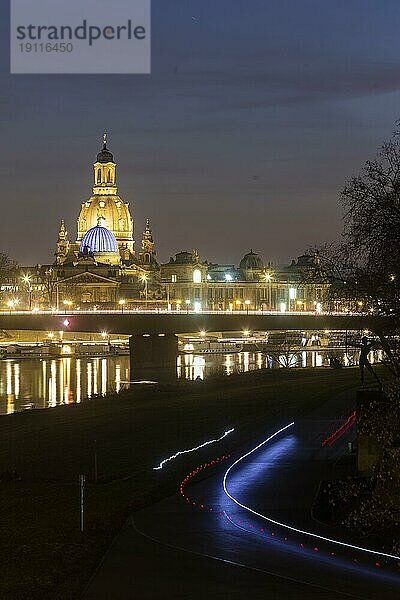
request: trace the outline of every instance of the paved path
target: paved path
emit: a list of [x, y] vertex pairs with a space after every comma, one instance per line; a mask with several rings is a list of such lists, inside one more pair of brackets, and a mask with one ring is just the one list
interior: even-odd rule
[[[191, 599], [220, 598], [283, 599], [360, 598], [367, 600], [397, 598], [400, 594], [400, 574], [397, 578], [390, 572], [375, 567], [370, 560], [363, 560], [363, 564], [353, 564], [353, 556], [330, 556], [330, 549], [322, 544], [317, 553], [313, 544], [294, 535], [285, 540], [282, 531], [272, 532], [272, 528], [246, 513], [225, 496], [220, 481], [229, 461], [214, 476], [188, 487], [187, 492], [193, 500], [214, 510], [199, 510], [184, 502], [178, 495], [167, 499], [135, 515], [135, 520], [127, 524], [92, 581], [85, 600], [113, 600], [186, 598]], [[230, 489], [246, 504], [265, 514], [308, 530], [323, 532], [323, 528], [311, 519], [310, 509], [319, 480], [330, 475], [333, 461], [343, 452], [351, 433], [346, 434], [333, 447], [321, 448], [322, 441], [340, 422], [336, 417], [343, 417], [353, 409], [346, 396], [325, 405], [309, 417], [298, 422], [292, 431], [274, 440], [235, 469], [228, 483]]]

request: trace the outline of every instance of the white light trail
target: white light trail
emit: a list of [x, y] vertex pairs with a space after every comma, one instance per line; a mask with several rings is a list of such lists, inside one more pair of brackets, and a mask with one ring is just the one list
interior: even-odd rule
[[198, 446], [193, 448], [180, 451], [177, 452], [171, 456], [163, 460], [158, 466], [153, 468], [153, 470], [161, 470], [166, 463], [174, 459], [183, 454], [190, 453], [198, 450], [208, 445], [219, 442], [233, 432], [235, 428], [233, 428], [224, 432], [222, 436], [218, 438], [206, 441]]
[[321, 540], [337, 545], [364, 552], [376, 556], [398, 560], [400, 560], [400, 556], [390, 554], [346, 543], [341, 541], [326, 537], [307, 531], [294, 527], [288, 524], [277, 521], [258, 512], [242, 503], [231, 494], [229, 492], [227, 488], [227, 478], [231, 470], [240, 462], [263, 446], [282, 432], [288, 429], [294, 425], [294, 422], [292, 422], [280, 429], [250, 451], [243, 455], [233, 463], [227, 470], [224, 475], [223, 482], [223, 488], [226, 495], [237, 505], [243, 509], [275, 525], [280, 526], [291, 531], [302, 534], [306, 536]]

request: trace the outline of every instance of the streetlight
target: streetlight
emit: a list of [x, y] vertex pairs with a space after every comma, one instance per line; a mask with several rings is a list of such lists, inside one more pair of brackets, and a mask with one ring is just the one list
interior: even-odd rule
[[273, 272], [270, 270], [266, 271], [263, 274], [265, 282], [268, 283], [268, 300], [269, 310], [272, 310], [272, 286]]
[[238, 298], [235, 302], [237, 309], [237, 310], [241, 310], [240, 309], [241, 302]]
[[141, 280], [144, 284], [145, 298], [146, 307], [147, 307], [148, 291], [148, 277], [145, 273], [141, 276]]
[[14, 299], [9, 301], [8, 300], [7, 305], [8, 305], [10, 309], [10, 313], [11, 313], [11, 309], [16, 307], [20, 302], [21, 301], [17, 298]]
[[126, 304], [126, 300], [124, 299], [120, 299], [118, 302], [118, 303], [121, 308], [121, 311], [123, 315], [124, 309], [124, 305]]
[[270, 282], [272, 279], [272, 273], [270, 271], [266, 271], [264, 274], [264, 278], [266, 282]]
[[248, 316], [249, 312], [250, 300], [245, 300], [246, 309], [246, 313]]
[[29, 310], [31, 310], [32, 304], [32, 288], [30, 284], [31, 284], [31, 275], [27, 274], [26, 274], [22, 276], [22, 281], [27, 285], [27, 289], [29, 296]]
[[186, 307], [186, 311], [188, 315], [189, 309], [189, 307], [191, 303], [190, 299], [186, 299], [185, 301]]
[[63, 300], [63, 302], [65, 309], [65, 315], [67, 311], [67, 307], [71, 307], [73, 303], [71, 302], [73, 301], [67, 300]]

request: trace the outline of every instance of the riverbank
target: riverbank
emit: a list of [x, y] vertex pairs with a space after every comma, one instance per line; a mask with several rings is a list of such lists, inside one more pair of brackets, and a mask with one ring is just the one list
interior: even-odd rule
[[[161, 471], [153, 471], [153, 467], [172, 452], [220, 435], [227, 429], [235, 426], [235, 433], [224, 441], [224, 449], [231, 450], [274, 426], [312, 410], [317, 404], [346, 390], [358, 387], [358, 370], [283, 370], [259, 371], [201, 382], [182, 382], [168, 386], [136, 388], [115, 395], [51, 409], [34, 411], [0, 418], [0, 474], [15, 471], [19, 476], [0, 482], [0, 562], [1, 568], [0, 597], [36, 600], [78, 598], [93, 571], [129, 513], [173, 492], [178, 478], [198, 457], [188, 457]], [[79, 532], [78, 475], [86, 474], [88, 482], [86, 493], [86, 530], [83, 535]], [[99, 482], [94, 483], [96, 452]]]

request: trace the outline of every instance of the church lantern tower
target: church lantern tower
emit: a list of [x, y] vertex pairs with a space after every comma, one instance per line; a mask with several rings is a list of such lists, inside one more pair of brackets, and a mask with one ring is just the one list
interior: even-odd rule
[[156, 254], [154, 241], [150, 224], [149, 218], [146, 218], [146, 224], [145, 229], [142, 236], [141, 249], [139, 253], [139, 259], [141, 263], [145, 266], [153, 266], [158, 263], [156, 263]]
[[116, 164], [114, 161], [112, 153], [107, 149], [107, 141], [106, 134], [103, 135], [103, 149], [98, 153], [96, 161], [93, 166], [94, 170], [94, 179], [93, 194], [98, 195], [117, 195], [116, 176]]
[[82, 205], [77, 224], [77, 245], [81, 243], [82, 239], [87, 231], [99, 225], [110, 230], [117, 242], [120, 254], [126, 259], [134, 256], [134, 222], [130, 212], [129, 205], [118, 194], [116, 179], [116, 164], [112, 153], [107, 147], [107, 137], [104, 133], [103, 140], [103, 147], [97, 155], [93, 168], [94, 179], [92, 196]]
[[68, 237], [68, 233], [65, 227], [65, 223], [62, 218], [60, 225], [58, 236], [56, 256], [56, 264], [62, 264], [65, 260], [69, 252], [70, 248], [70, 243]]

